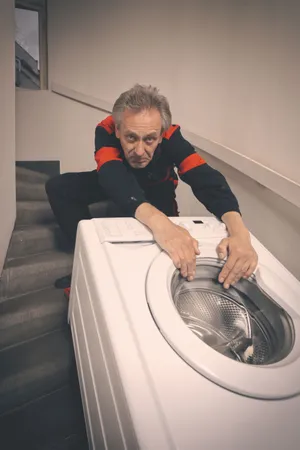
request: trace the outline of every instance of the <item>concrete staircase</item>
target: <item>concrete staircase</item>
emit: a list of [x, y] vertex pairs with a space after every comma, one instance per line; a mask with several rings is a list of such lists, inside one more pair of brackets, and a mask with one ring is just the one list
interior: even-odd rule
[[70, 274], [72, 265], [72, 254], [63, 250], [63, 239], [55, 222], [45, 194], [44, 185], [48, 176], [17, 167], [17, 216], [16, 225], [10, 244], [6, 262], [0, 284], [0, 450], [88, 450], [71, 336], [67, 321], [67, 304], [62, 291], [56, 290], [53, 286], [54, 281], [59, 277]]

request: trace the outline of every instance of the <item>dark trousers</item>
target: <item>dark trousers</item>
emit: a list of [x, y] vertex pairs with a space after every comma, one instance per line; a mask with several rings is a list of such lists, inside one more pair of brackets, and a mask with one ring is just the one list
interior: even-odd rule
[[[67, 238], [71, 247], [74, 248], [75, 244], [77, 228], [79, 221], [92, 218], [88, 206], [91, 204], [109, 200], [108, 196], [100, 186], [98, 182], [98, 175], [96, 170], [93, 171], [74, 173], [67, 173], [54, 177], [47, 182], [45, 187], [51, 208], [61, 229]], [[174, 190], [169, 183], [164, 186], [158, 186], [151, 191], [148, 201], [169, 216], [177, 215], [177, 205], [175, 199]], [[118, 216], [126, 216], [122, 212], [118, 211]]]
[[66, 173], [55, 177], [48, 180], [45, 187], [49, 202], [55, 217], [61, 229], [67, 238], [71, 247], [75, 247], [76, 233], [79, 221], [92, 218], [89, 209], [88, 205], [108, 200], [108, 196], [99, 185], [98, 181], [97, 170], [93, 171], [74, 173]]

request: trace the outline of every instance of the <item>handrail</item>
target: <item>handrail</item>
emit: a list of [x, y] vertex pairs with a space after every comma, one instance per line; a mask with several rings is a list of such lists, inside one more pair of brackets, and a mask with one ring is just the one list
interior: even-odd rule
[[112, 111], [112, 105], [104, 100], [97, 99], [94, 97], [83, 94], [76, 91], [52, 82], [51, 87], [51, 91], [57, 94], [72, 100], [93, 108], [100, 110], [104, 112], [111, 113]]
[[[269, 168], [252, 159], [218, 143], [205, 138], [191, 131], [182, 129], [182, 134], [191, 144], [231, 166], [280, 196], [294, 205], [300, 208], [300, 184]], [[57, 94], [72, 100], [107, 113], [112, 113], [112, 105], [106, 101], [80, 93], [74, 90], [53, 82], [51, 86], [51, 91]]]

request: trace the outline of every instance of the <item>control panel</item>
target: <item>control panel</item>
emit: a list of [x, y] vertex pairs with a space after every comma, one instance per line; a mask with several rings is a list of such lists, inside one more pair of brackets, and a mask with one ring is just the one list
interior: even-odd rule
[[[154, 242], [153, 236], [150, 230], [144, 225], [134, 218], [106, 218], [104, 219], [92, 219], [98, 235], [101, 242], [121, 243], [122, 242]], [[213, 217], [170, 217], [169, 219], [176, 224], [184, 228], [196, 239], [223, 238], [227, 236], [226, 228], [224, 224]]]

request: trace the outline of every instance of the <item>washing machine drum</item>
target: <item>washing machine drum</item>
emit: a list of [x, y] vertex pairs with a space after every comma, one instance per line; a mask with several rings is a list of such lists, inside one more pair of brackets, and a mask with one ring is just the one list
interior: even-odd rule
[[255, 277], [240, 280], [235, 287], [232, 287], [226, 291], [218, 281], [221, 265], [217, 260], [210, 260], [206, 259], [197, 265], [195, 278], [192, 282], [188, 282], [180, 276], [178, 270], [174, 275], [171, 286], [172, 297], [179, 314], [189, 328], [202, 340], [212, 348], [226, 356], [240, 362], [259, 365], [275, 363], [286, 357], [291, 350], [294, 342], [294, 331], [291, 319], [285, 311], [281, 308], [265, 293], [261, 289], [255, 281]]
[[175, 351], [197, 371], [223, 387], [247, 396], [270, 399], [284, 398], [300, 394], [299, 374], [300, 370], [300, 348], [298, 338], [300, 330], [299, 315], [291, 308], [283, 308], [282, 304], [287, 305], [298, 304], [298, 294], [282, 283], [275, 274], [266, 277], [271, 285], [276, 287], [277, 293], [265, 290], [253, 275], [250, 279], [242, 279], [227, 290], [217, 280], [223, 263], [214, 258], [199, 258], [196, 268], [196, 275], [192, 282], [186, 281], [174, 267], [168, 256], [162, 253], [152, 265], [148, 273], [146, 289], [149, 308], [153, 318], [161, 333]]

